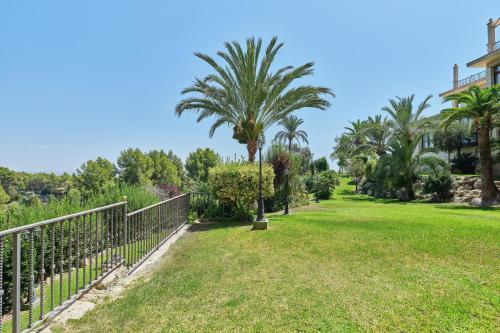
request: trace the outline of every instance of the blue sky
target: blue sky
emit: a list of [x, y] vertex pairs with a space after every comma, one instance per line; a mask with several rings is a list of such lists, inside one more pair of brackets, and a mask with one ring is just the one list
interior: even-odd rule
[[[304, 127], [310, 135], [310, 146], [316, 157], [330, 155], [334, 139], [350, 121], [379, 113], [389, 97], [416, 94], [418, 100], [433, 93], [432, 106], [426, 114], [436, 114], [442, 106], [437, 94], [451, 87], [453, 63], [461, 65], [461, 77], [475, 73], [465, 69], [465, 63], [485, 53], [487, 19], [500, 15], [500, 0], [488, 0], [410, 1], [166, 1], [40, 1], [2, 0], [0, 6], [0, 164], [17, 170], [72, 172], [84, 161], [100, 156], [115, 160], [121, 150], [131, 147], [172, 150], [183, 158], [198, 147], [211, 147], [224, 156], [247, 154], [245, 147], [232, 140], [230, 130], [222, 127], [211, 140], [207, 137], [211, 121], [195, 123], [195, 115], [174, 116], [174, 108], [180, 99], [180, 90], [190, 84], [195, 76], [208, 74], [208, 66], [192, 55], [196, 50], [213, 56], [226, 40], [242, 41], [251, 36], [262, 37], [267, 42], [274, 34], [285, 43], [275, 65], [300, 65], [309, 61], [315, 61], [316, 74], [302, 82], [331, 87], [337, 95], [328, 111], [302, 110], [297, 114], [305, 120]], [[271, 128], [266, 137], [272, 137], [277, 129]]]

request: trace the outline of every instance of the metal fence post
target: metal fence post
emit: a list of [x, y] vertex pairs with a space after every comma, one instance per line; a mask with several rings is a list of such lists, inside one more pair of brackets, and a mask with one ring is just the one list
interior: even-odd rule
[[125, 262], [125, 266], [129, 268], [129, 260], [128, 239], [128, 219], [127, 215], [128, 211], [128, 203], [127, 198], [125, 195], [124, 197], [125, 205], [124, 203], [123, 221], [124, 225], [123, 226], [123, 231], [124, 235], [123, 240], [123, 254]]
[[180, 201], [178, 197], [176, 200], [176, 233], [177, 231], [177, 230], [179, 226], [179, 201]]
[[21, 244], [22, 240], [20, 232], [12, 234], [13, 239], [12, 248], [12, 266], [13, 270], [12, 274], [12, 332], [16, 333], [21, 332], [20, 325], [21, 296]]

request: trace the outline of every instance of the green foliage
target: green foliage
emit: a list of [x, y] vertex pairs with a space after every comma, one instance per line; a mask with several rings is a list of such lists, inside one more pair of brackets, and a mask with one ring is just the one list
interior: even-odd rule
[[168, 159], [174, 164], [177, 170], [177, 174], [181, 181], [184, 181], [185, 175], [184, 165], [182, 159], [176, 155], [174, 154], [172, 150], [169, 150], [169, 152], [167, 154]]
[[353, 158], [349, 160], [348, 159], [348, 163], [346, 167], [347, 174], [355, 181], [356, 185], [360, 182], [363, 175], [365, 171], [365, 161], [361, 158]]
[[178, 175], [178, 170], [175, 164], [169, 159], [167, 154], [162, 150], [153, 150], [148, 153], [148, 157], [150, 158], [152, 165], [152, 169], [151, 180], [154, 185], [171, 184], [178, 186], [182, 185], [181, 184], [181, 180]]
[[23, 204], [14, 204], [8, 205], [4, 215], [0, 215], [0, 230], [5, 230], [11, 228], [38, 222], [48, 219], [66, 215], [122, 201], [127, 197], [130, 212], [158, 202], [158, 198], [152, 190], [141, 186], [127, 185], [118, 186], [110, 183], [102, 192], [93, 195], [82, 201], [78, 190], [71, 190], [67, 195], [59, 199], [52, 196], [48, 203], [42, 204], [37, 200], [29, 205]]
[[126, 183], [134, 185], [140, 185], [151, 184], [151, 177], [153, 173], [153, 163], [150, 157], [142, 152], [141, 150], [129, 148], [129, 149], [122, 151], [117, 161], [120, 179]]
[[8, 194], [4, 191], [3, 187], [0, 186], [0, 206], [5, 204], [9, 202], [10, 198]]
[[377, 160], [375, 159], [369, 159], [366, 163], [364, 167], [364, 176], [369, 180], [373, 180], [374, 176], [375, 176], [375, 172], [377, 165]]
[[[288, 178], [288, 198], [290, 207], [295, 207], [307, 204], [308, 201], [307, 192], [300, 176], [302, 172], [302, 165], [303, 155], [292, 152], [291, 156], [289, 156], [287, 151], [283, 145], [279, 144], [273, 144], [268, 150], [266, 154], [266, 161], [273, 167], [274, 175], [275, 175], [273, 183], [275, 192], [273, 196], [269, 198], [265, 201], [265, 207], [266, 211], [271, 212], [277, 211], [283, 208], [286, 198], [286, 179]], [[288, 170], [288, 176], [286, 174], [286, 170]]]
[[336, 175], [334, 171], [328, 170], [330, 171], [321, 172], [319, 175], [319, 185], [318, 187], [319, 191], [315, 191], [315, 196], [316, 198], [319, 194], [319, 199], [324, 200], [330, 199], [332, 195], [332, 191], [333, 191], [338, 181], [336, 178]]
[[458, 121], [454, 121], [445, 131], [441, 128], [434, 128], [432, 135], [434, 146], [438, 149], [450, 153], [456, 151], [459, 156], [461, 151], [464, 147], [466, 143], [471, 141], [469, 133], [470, 132], [466, 125]]
[[288, 115], [278, 122], [278, 125], [284, 128], [276, 134], [274, 139], [276, 143], [280, 143], [287, 146], [289, 151], [291, 150], [293, 141], [297, 141], [297, 143], [303, 142], [308, 143], [308, 137], [307, 133], [303, 130], [298, 130], [298, 127], [303, 124], [303, 120], [294, 115]]
[[442, 126], [445, 129], [453, 123], [458, 120], [466, 118], [472, 121], [478, 134], [478, 139], [480, 166], [480, 170], [482, 182], [482, 187], [481, 196], [483, 203], [487, 204], [490, 201], [494, 200], [500, 192], [494, 182], [492, 159], [492, 153], [490, 143], [490, 133], [500, 116], [500, 86], [498, 85], [484, 88], [474, 85], [467, 89], [467, 90], [450, 95], [445, 98], [445, 101], [454, 101], [459, 106], [442, 110], [441, 114]]
[[449, 172], [445, 170], [439, 170], [430, 174], [424, 184], [424, 192], [434, 194], [438, 202], [439, 201], [446, 201], [451, 197], [450, 192], [453, 186], [453, 180]]
[[184, 111], [193, 111], [198, 113], [198, 121], [208, 118], [216, 119], [208, 132], [211, 137], [220, 126], [227, 124], [233, 128], [233, 138], [242, 144], [246, 144], [250, 163], [254, 161], [257, 148], [257, 140], [263, 137], [266, 129], [282, 120], [288, 115], [302, 108], [314, 108], [324, 110], [328, 108], [330, 103], [321, 97], [325, 95], [334, 96], [329, 88], [309, 85], [303, 86], [295, 84], [296, 80], [313, 74], [313, 63], [307, 63], [298, 67], [286, 66], [273, 71], [272, 67], [275, 57], [283, 46], [275, 36], [264, 50], [261, 39], [248, 38], [246, 42], [246, 48], [236, 41], [224, 43], [225, 50], [216, 53], [224, 60], [224, 64], [220, 64], [210, 56], [200, 53], [194, 53], [197, 57], [209, 64], [215, 71], [202, 79], [196, 79], [194, 85], [183, 90], [182, 94], [197, 94], [181, 101], [176, 108], [176, 114], [180, 116]]
[[474, 155], [470, 153], [462, 153], [451, 160], [452, 164], [452, 171], [455, 173], [459, 173], [470, 174], [475, 173], [475, 170], [478, 162], [478, 158]]
[[[233, 210], [236, 217], [244, 219], [252, 218], [259, 191], [259, 166], [252, 164], [229, 163], [231, 164], [221, 164], [209, 170], [209, 183], [216, 198], [222, 202], [228, 204]], [[264, 197], [269, 197], [273, 195], [273, 183], [274, 173], [271, 167], [267, 165], [262, 165], [262, 188]]]
[[323, 172], [329, 170], [329, 166], [326, 157], [322, 157], [314, 161], [315, 172]]
[[83, 164], [80, 169], [77, 170], [75, 177], [75, 183], [78, 188], [84, 197], [87, 197], [97, 193], [101, 193], [108, 184], [114, 181], [115, 173], [115, 166], [109, 160], [99, 157], [95, 160], [90, 160]]
[[199, 180], [205, 183], [208, 179], [209, 173], [209, 169], [217, 165], [221, 162], [220, 156], [212, 150], [208, 148], [198, 148], [195, 152], [191, 152], [188, 156], [186, 163], [186, 169], [189, 176], [193, 179]]

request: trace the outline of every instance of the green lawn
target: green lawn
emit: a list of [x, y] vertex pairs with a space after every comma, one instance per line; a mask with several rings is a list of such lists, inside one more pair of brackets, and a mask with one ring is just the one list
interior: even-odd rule
[[150, 279], [144, 280], [127, 290], [123, 298], [99, 306], [80, 320], [70, 322], [67, 331], [108, 332], [229, 331], [414, 331], [500, 331], [500, 210], [471, 208], [446, 204], [401, 203], [389, 200], [374, 200], [366, 196], [354, 195], [344, 179], [332, 200], [310, 205], [294, 211], [292, 216], [271, 215], [269, 231], [250, 231], [250, 226], [232, 222], [198, 225], [178, 242]]

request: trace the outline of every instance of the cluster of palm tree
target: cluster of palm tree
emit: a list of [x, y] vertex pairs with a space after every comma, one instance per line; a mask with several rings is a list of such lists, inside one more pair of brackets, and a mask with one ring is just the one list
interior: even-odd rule
[[[430, 96], [426, 97], [415, 109], [414, 104], [414, 95], [403, 98], [398, 97], [389, 100], [389, 104], [381, 109], [388, 115], [385, 117], [378, 115], [363, 121], [359, 120], [350, 123], [345, 132], [337, 138], [331, 158], [337, 160], [340, 167], [346, 168], [348, 172], [350, 167], [357, 170], [360, 162], [366, 163], [371, 160], [376, 160], [376, 174], [385, 185], [389, 184], [406, 193], [409, 200], [415, 199], [413, 184], [424, 166], [435, 172], [449, 169], [447, 163], [436, 157], [425, 155], [425, 151], [418, 151], [417, 146], [425, 133], [429, 133], [433, 130], [430, 122], [422, 116], [423, 111], [429, 107]], [[453, 124], [462, 119], [468, 119], [472, 121], [473, 130], [477, 132], [479, 149], [480, 171], [482, 183], [482, 203], [487, 205], [496, 199], [500, 193], [494, 183], [493, 171], [492, 142], [490, 135], [492, 129], [500, 125], [500, 86], [484, 88], [473, 86], [468, 90], [448, 96], [444, 102], [455, 101], [458, 106], [444, 109], [441, 114], [440, 130], [445, 131]]]
[[400, 197], [415, 200], [415, 195], [413, 184], [423, 166], [435, 170], [445, 167], [445, 162], [436, 157], [424, 156], [420, 153], [416, 153], [416, 148], [422, 136], [429, 129], [429, 124], [422, 116], [423, 111], [430, 106], [428, 102], [432, 96], [426, 97], [418, 106], [414, 107], [414, 95], [407, 97], [398, 97], [389, 100], [389, 105], [382, 108], [387, 116], [377, 115], [362, 121], [358, 120], [350, 123], [351, 127], [346, 127], [346, 131], [341, 136], [336, 138], [336, 143], [331, 158], [338, 160], [340, 166], [346, 168], [347, 172], [354, 174], [359, 179], [359, 168], [360, 162], [377, 161], [377, 173], [380, 182], [386, 186], [395, 188], [401, 193]]
[[322, 97], [326, 95], [334, 96], [331, 90], [325, 87], [306, 85], [295, 85], [296, 80], [313, 74], [313, 63], [310, 62], [298, 67], [288, 66], [282, 67], [273, 72], [271, 68], [277, 54], [283, 45], [274, 37], [263, 51], [262, 39], [249, 38], [246, 42], [246, 50], [237, 42], [226, 42], [224, 51], [217, 52], [218, 57], [222, 59], [224, 63], [220, 65], [213, 57], [200, 53], [194, 54], [210, 65], [214, 71], [202, 79], [196, 78], [193, 85], [183, 90], [181, 94], [195, 94], [183, 100], [176, 106], [176, 114], [180, 115], [186, 111], [195, 111], [198, 115], [198, 122], [211, 117], [216, 119], [209, 131], [210, 138], [221, 125], [228, 125], [232, 127], [234, 139], [247, 146], [249, 162], [254, 162], [257, 148], [257, 141], [263, 138], [266, 130], [271, 126], [280, 122], [284, 122], [287, 116], [300, 109], [309, 108], [324, 110], [330, 106], [329, 101]]

